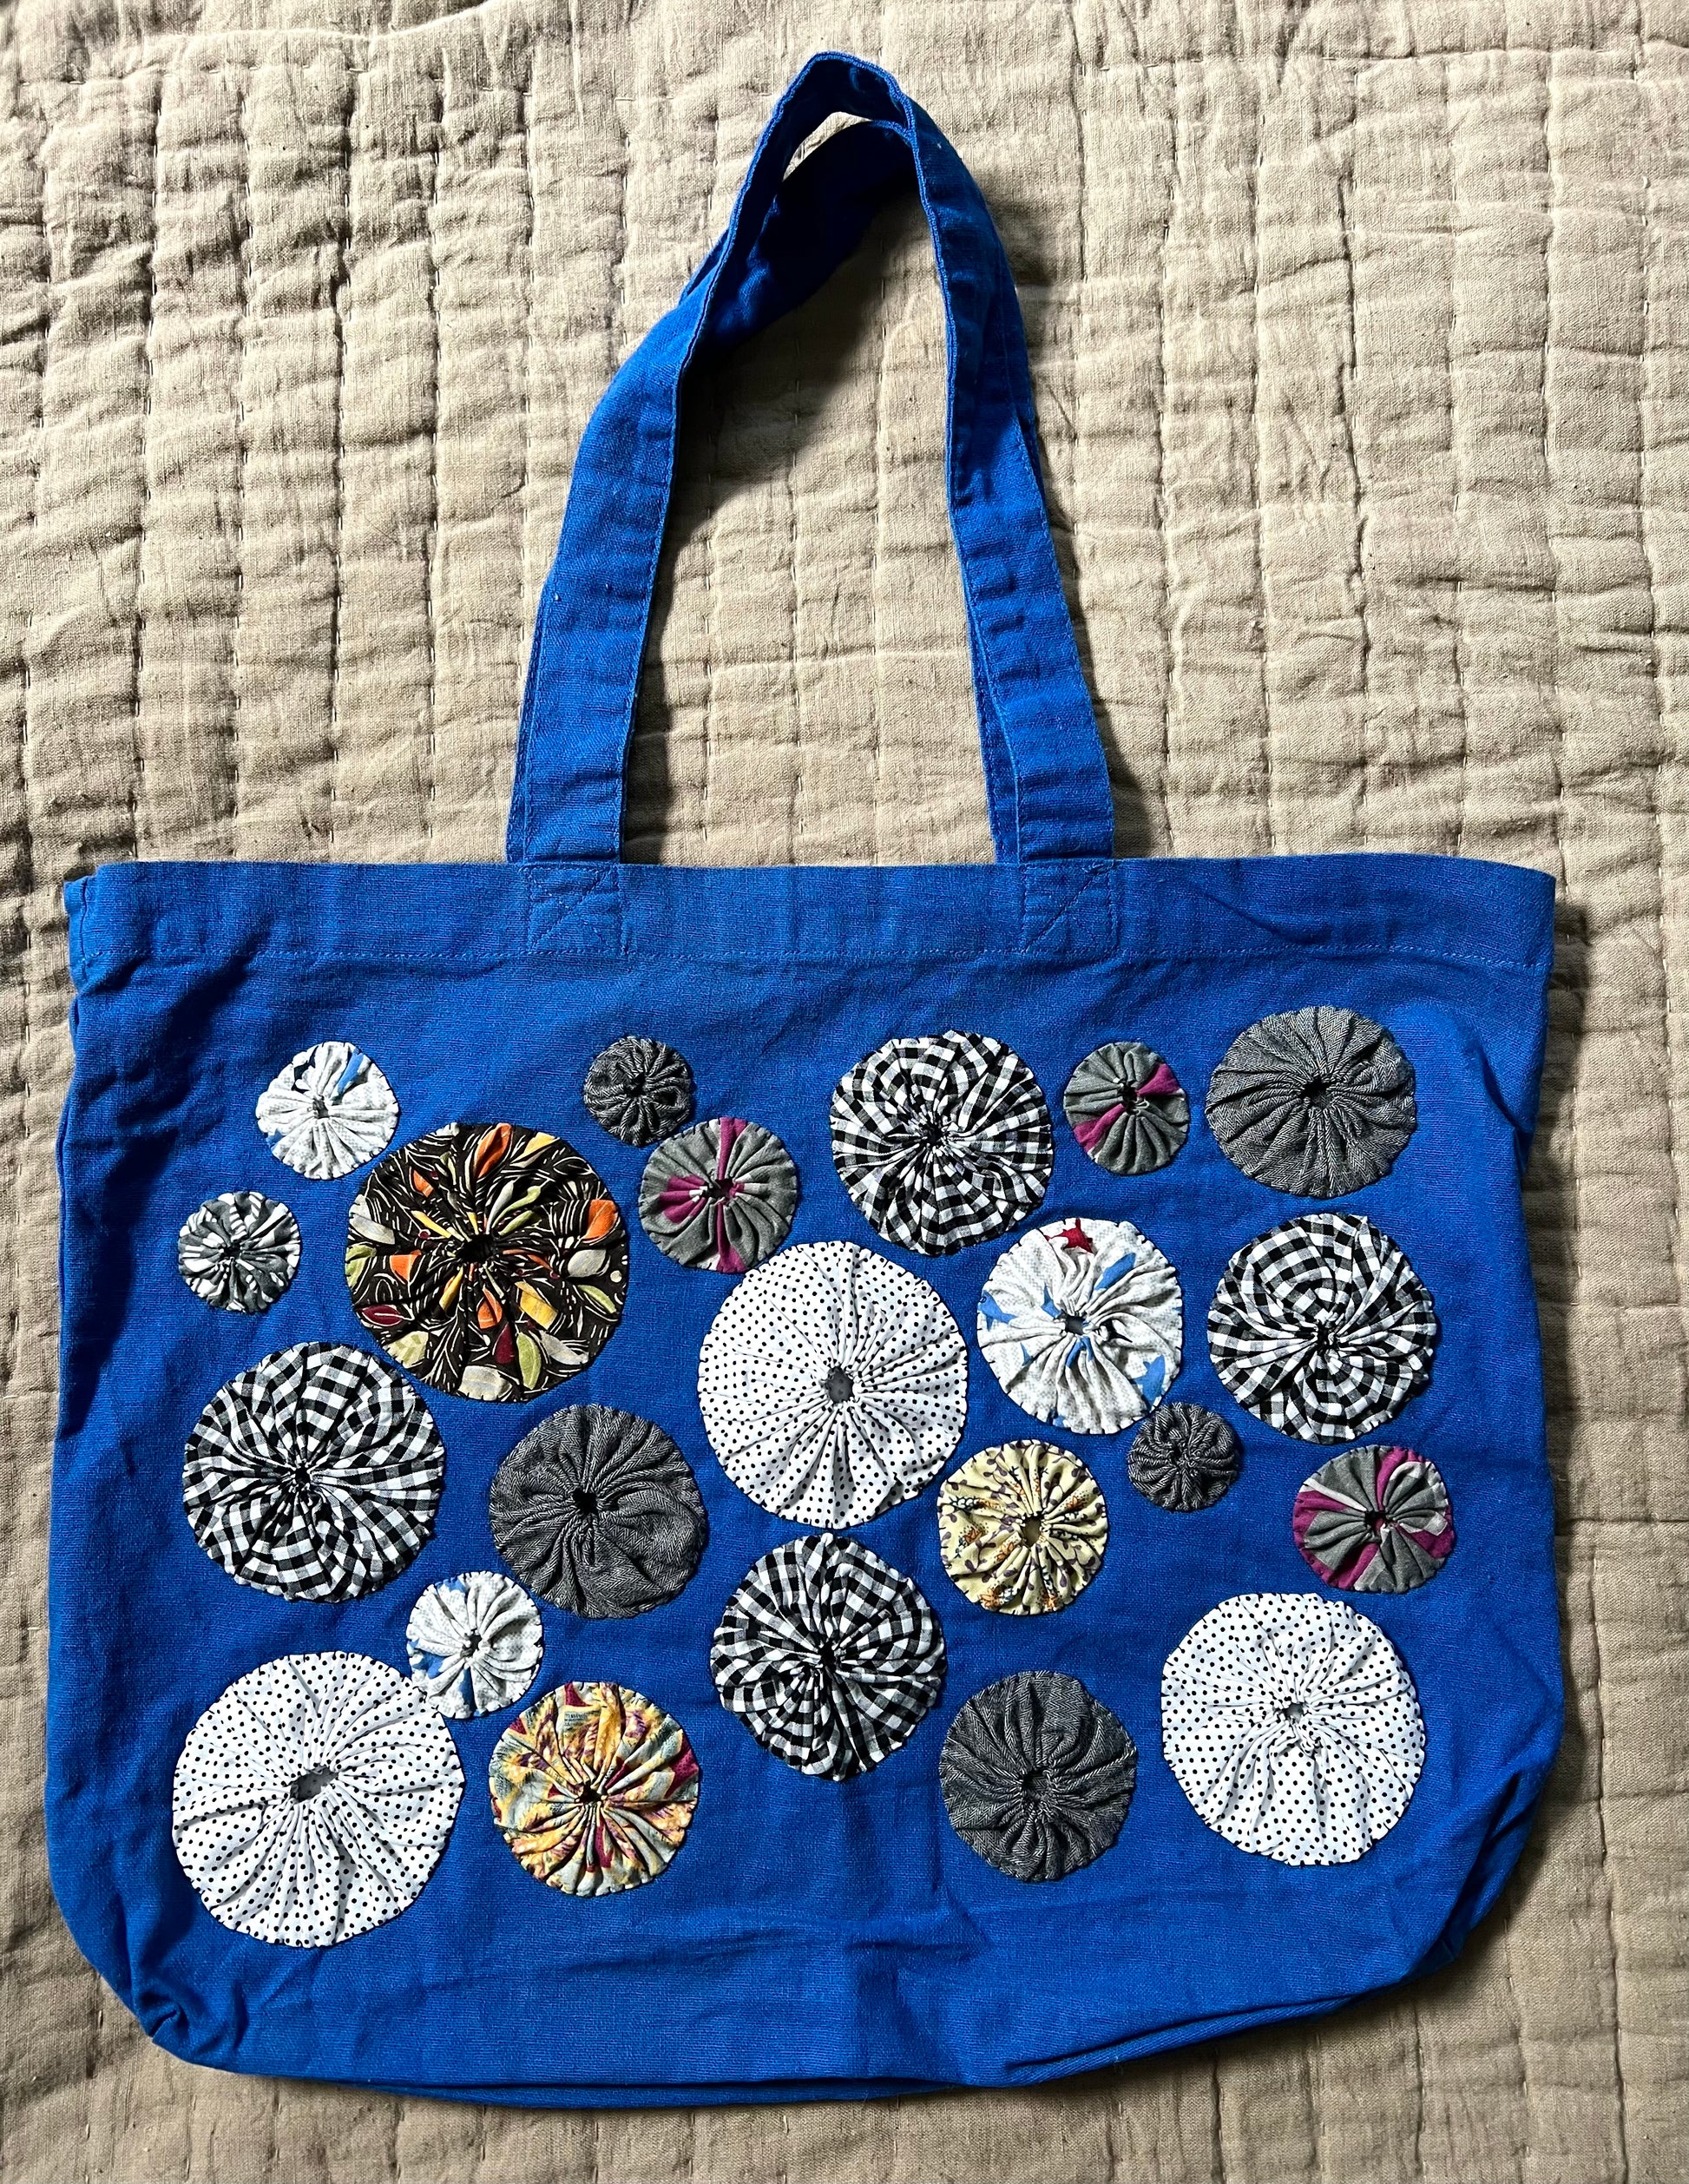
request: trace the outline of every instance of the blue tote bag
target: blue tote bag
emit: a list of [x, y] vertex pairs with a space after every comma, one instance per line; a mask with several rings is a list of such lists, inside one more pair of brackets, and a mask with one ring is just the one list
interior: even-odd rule
[[[505, 865], [420, 867], [141, 864], [102, 869], [69, 888], [76, 1068], [62, 1128], [62, 1397], [54, 1487], [47, 1816], [56, 1893], [78, 1944], [156, 2041], [200, 2063], [516, 2102], [695, 2102], [1028, 2082], [1336, 2003], [1449, 1958], [1511, 1868], [1557, 1741], [1561, 1703], [1538, 1345], [1518, 1185], [1535, 1117], [1552, 921], [1548, 881], [1500, 865], [1413, 856], [1116, 862], [1107, 780], [1044, 518], [1020, 312], [984, 202], [934, 123], [878, 69], [833, 56], [804, 69], [759, 147], [728, 232], [612, 385], [584, 437], [532, 652]], [[928, 216], [949, 324], [948, 497], [963, 578], [996, 862], [933, 869], [660, 869], [621, 859], [624, 762], [688, 368], [803, 299], [911, 182]], [[787, 172], [820, 122], [858, 116]]]

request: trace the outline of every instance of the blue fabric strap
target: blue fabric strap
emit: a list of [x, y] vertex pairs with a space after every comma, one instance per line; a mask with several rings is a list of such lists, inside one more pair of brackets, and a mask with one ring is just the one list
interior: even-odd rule
[[[733, 345], [807, 299], [856, 246], [879, 206], [913, 175], [929, 224], [947, 312], [947, 490], [966, 604], [994, 843], [999, 862], [1113, 855], [1112, 796], [1044, 513], [1022, 324], [1011, 275], [983, 197], [947, 139], [884, 70], [848, 56], [824, 54], [806, 63], [779, 102], [753, 158], [729, 226], [680, 296], [618, 373], [589, 422], [577, 454], [558, 551], [542, 596], [524, 698], [508, 842], [510, 860], [615, 860], [621, 856], [625, 760], [670, 495], [685, 375], [695, 359]], [[788, 174], [793, 154], [822, 122], [838, 111], [865, 122], [831, 137]]]

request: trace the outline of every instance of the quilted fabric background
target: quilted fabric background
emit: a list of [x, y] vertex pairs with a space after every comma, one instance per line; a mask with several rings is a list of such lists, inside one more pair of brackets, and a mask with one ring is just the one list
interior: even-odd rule
[[[0, 1928], [10, 1958], [0, 2028], [5, 2179], [1070, 2179], [1670, 2180], [1689, 2147], [1689, 1593], [1685, 1352], [1689, 1327], [1689, 4], [1675, 0], [21, 0], [0, 15], [0, 688], [4, 890], [0, 1465]], [[523, 648], [581, 427], [607, 378], [719, 228], [772, 96], [808, 51], [832, 43], [884, 59], [960, 143], [999, 215], [1026, 301], [1058, 539], [1109, 747], [1123, 852], [1464, 850], [1552, 870], [1564, 905], [1543, 1127], [1528, 1184], [1546, 1340], [1572, 1704], [1565, 1749], [1535, 1839], [1503, 1905], [1453, 1969], [1337, 2016], [1038, 2092], [695, 2115], [522, 2115], [201, 2074], [154, 2051], [77, 1957], [49, 1898], [39, 1807], [56, 1312], [53, 1129], [69, 1063], [61, 883], [101, 860], [137, 857], [487, 858], [500, 853]], [[697, 389], [637, 751], [634, 854], [700, 862], [989, 855], [959, 602], [939, 490], [942, 331], [922, 234], [902, 214], [806, 312]]]

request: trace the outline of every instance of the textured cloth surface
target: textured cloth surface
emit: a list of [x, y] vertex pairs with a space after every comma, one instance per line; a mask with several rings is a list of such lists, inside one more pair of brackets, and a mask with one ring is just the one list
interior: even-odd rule
[[[423, 0], [27, 0], [0, 20], [0, 678], [6, 710], [5, 1255], [6, 1920], [14, 1970], [3, 2043], [7, 2176], [378, 2180], [538, 2174], [586, 2179], [1673, 2178], [1689, 2129], [1689, 1799], [1682, 1709], [1689, 1604], [1684, 1540], [1689, 749], [1689, 9], [1671, 0], [1275, 0], [1018, 6], [963, 0], [720, 10], [691, 0], [503, 0], [459, 10]], [[823, 43], [882, 57], [950, 133], [990, 198], [1023, 289], [1057, 533], [1115, 775], [1122, 852], [1452, 848], [1541, 865], [1563, 890], [1543, 1122], [1528, 1181], [1560, 1511], [1570, 1718], [1559, 1771], [1505, 1902], [1453, 1968], [1337, 2016], [1046, 2090], [785, 2111], [527, 2116], [213, 2075], [152, 2049], [75, 1956], [48, 1895], [39, 1806], [47, 1487], [55, 1378], [53, 1128], [69, 1062], [60, 883], [105, 858], [492, 857], [503, 840], [522, 652], [580, 428], [606, 379], [715, 234], [775, 88]], [[939, 490], [941, 321], [923, 238], [897, 214], [818, 302], [699, 388], [635, 757], [634, 851], [697, 863], [988, 854], [962, 615]]]

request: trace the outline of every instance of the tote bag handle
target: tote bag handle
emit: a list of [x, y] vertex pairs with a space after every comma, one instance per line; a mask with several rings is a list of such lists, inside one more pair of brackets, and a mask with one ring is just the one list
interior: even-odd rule
[[[577, 453], [557, 553], [543, 593], [524, 694], [507, 848], [510, 860], [616, 861], [621, 855], [626, 758], [673, 480], [684, 378], [694, 359], [738, 343], [805, 299], [854, 248], [878, 206], [913, 174], [930, 227], [948, 329], [947, 497], [963, 578], [994, 845], [998, 862], [1113, 856], [1113, 808], [1107, 770], [1063, 595], [1043, 503], [1022, 325], [1011, 274], [983, 199], [952, 146], [884, 70], [849, 56], [822, 54], [806, 63], [783, 96], [756, 150], [729, 225], [681, 294], [621, 369], [591, 418]], [[787, 174], [795, 151], [822, 122], [839, 111], [866, 123], [837, 134]]]

